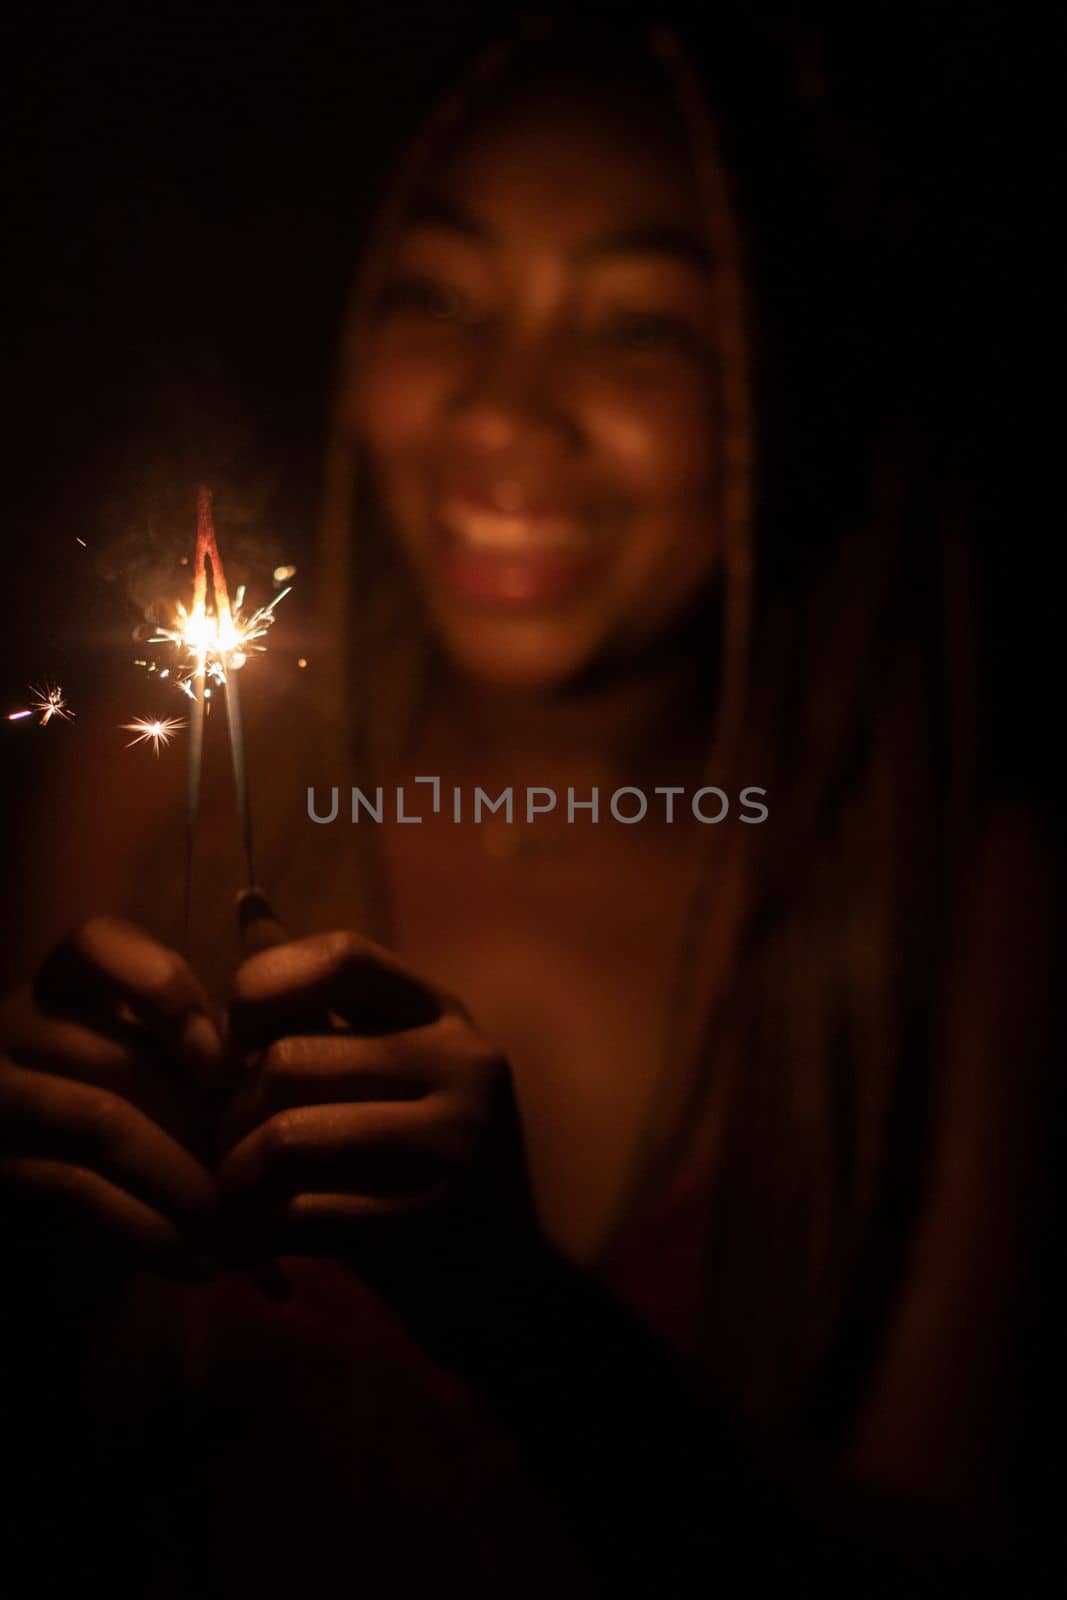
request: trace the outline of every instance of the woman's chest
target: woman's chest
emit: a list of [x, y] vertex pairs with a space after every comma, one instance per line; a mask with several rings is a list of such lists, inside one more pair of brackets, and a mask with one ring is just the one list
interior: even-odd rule
[[411, 831], [384, 839], [396, 946], [415, 969], [460, 998], [483, 1033], [510, 1061], [522, 1116], [531, 1176], [543, 1225], [557, 1243], [579, 1259], [592, 1259], [614, 1219], [643, 1129], [648, 1127], [662, 1079], [667, 1021], [685, 914], [690, 859], [678, 850], [574, 846], [524, 860], [488, 858], [475, 833]]

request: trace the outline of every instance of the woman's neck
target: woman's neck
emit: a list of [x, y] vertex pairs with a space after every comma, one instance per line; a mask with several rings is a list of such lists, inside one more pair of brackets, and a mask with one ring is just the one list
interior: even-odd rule
[[714, 667], [690, 654], [630, 668], [625, 672], [546, 693], [487, 684], [446, 669], [437, 682], [418, 753], [421, 760], [437, 760], [437, 769], [476, 784], [492, 779], [531, 784], [588, 783], [667, 783], [681, 771], [695, 771], [707, 747], [714, 709]]

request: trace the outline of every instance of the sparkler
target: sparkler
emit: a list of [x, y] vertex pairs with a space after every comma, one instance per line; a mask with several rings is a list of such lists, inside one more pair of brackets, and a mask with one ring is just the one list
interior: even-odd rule
[[[259, 643], [275, 620], [274, 608], [290, 591], [288, 586], [246, 618], [242, 616], [245, 588], [240, 586], [232, 607], [213, 525], [211, 492], [203, 487], [198, 495], [198, 525], [191, 610], [179, 604], [172, 626], [159, 626], [147, 643], [174, 645], [180, 660], [174, 684], [193, 703], [187, 799], [189, 826], [194, 823], [198, 805], [202, 759], [203, 723], [211, 693], [208, 682], [222, 686], [226, 693], [232, 760], [239, 813], [242, 819], [249, 883], [253, 882], [250, 811], [239, 694], [233, 672], [245, 665], [250, 655], [264, 652], [266, 646]], [[211, 568], [212, 610], [208, 610], [208, 562]], [[160, 673], [161, 678], [169, 673], [169, 667]], [[296, 569], [286, 568], [286, 576]]]
[[[289, 591], [287, 587], [249, 617], [243, 619], [244, 585], [237, 592], [232, 606], [214, 529], [211, 491], [202, 487], [198, 496], [198, 516], [191, 610], [179, 604], [173, 625], [160, 627], [148, 643], [174, 645], [180, 659], [174, 685], [192, 702], [187, 785], [187, 866], [186, 897], [188, 922], [193, 834], [198, 810], [202, 768], [204, 719], [211, 695], [209, 682], [223, 686], [227, 706], [231, 759], [249, 886], [255, 882], [250, 801], [240, 700], [236, 673], [253, 653], [262, 653], [266, 647], [259, 643], [275, 619], [274, 608]], [[212, 609], [208, 610], [208, 567], [210, 563]], [[154, 728], [146, 734], [155, 738]]]
[[[274, 620], [274, 608], [289, 591], [287, 587], [245, 621], [241, 618], [245, 587], [239, 588], [232, 606], [214, 529], [211, 492], [202, 486], [199, 492], [192, 606], [188, 612], [179, 605], [174, 626], [160, 628], [148, 643], [175, 645], [182, 663], [174, 682], [191, 701], [186, 817], [185, 930], [188, 945], [191, 920], [193, 843], [201, 782], [204, 719], [211, 695], [208, 679], [224, 687], [237, 809], [241, 824], [248, 881], [247, 893], [262, 899], [255, 889], [251, 813], [240, 702], [236, 673], [252, 653], [266, 649], [259, 642]], [[252, 1268], [253, 1279], [273, 1298], [288, 1298], [288, 1286], [276, 1263], [268, 1259]], [[131, 744], [146, 738], [165, 745], [175, 718], [153, 723], [128, 724], [139, 735]], [[211, 567], [212, 611], [208, 610], [208, 563]]]
[[[275, 607], [290, 591], [288, 586], [248, 616], [244, 616], [245, 585], [239, 586], [232, 605], [214, 529], [211, 492], [202, 486], [198, 495], [197, 535], [193, 565], [193, 589], [190, 607], [179, 602], [169, 623], [157, 625], [147, 644], [172, 648], [171, 663], [158, 669], [156, 659], [144, 659], [134, 663], [170, 682], [191, 704], [188, 724], [175, 718], [139, 719], [123, 727], [139, 736], [130, 743], [151, 742], [156, 755], [178, 727], [189, 726], [189, 741], [186, 794], [186, 932], [190, 923], [193, 840], [200, 798], [205, 717], [211, 710], [212, 686], [221, 687], [226, 699], [232, 767], [249, 887], [255, 885], [251, 813], [240, 699], [236, 674], [252, 656], [266, 651], [262, 640], [275, 620]], [[296, 568], [274, 569], [275, 583], [294, 574]]]

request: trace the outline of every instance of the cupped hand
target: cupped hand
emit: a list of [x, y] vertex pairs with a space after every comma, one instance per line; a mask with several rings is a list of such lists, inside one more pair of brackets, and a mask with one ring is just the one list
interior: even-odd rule
[[211, 1141], [207, 1110], [223, 1053], [203, 987], [181, 957], [129, 922], [98, 916], [62, 942], [43, 962], [29, 991], [12, 996], [0, 1010], [0, 1179], [19, 1248], [109, 1258], [126, 1266], [149, 1267], [177, 1277], [201, 1276], [205, 1268], [197, 1252], [209, 1235], [215, 1215], [215, 1184], [207, 1168]]
[[431, 1319], [445, 1293], [458, 1303], [496, 1280], [536, 1229], [510, 1070], [456, 999], [411, 972], [390, 952], [354, 932], [343, 931], [288, 942], [252, 955], [237, 972], [230, 1014], [230, 1048], [238, 1081], [222, 1124], [223, 1159], [216, 1173], [221, 1211], [231, 1237], [254, 1251], [329, 1256], [345, 1261], [411, 1316]]

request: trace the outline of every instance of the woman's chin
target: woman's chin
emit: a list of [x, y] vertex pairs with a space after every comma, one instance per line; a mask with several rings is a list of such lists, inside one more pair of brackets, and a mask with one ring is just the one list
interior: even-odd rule
[[450, 660], [463, 675], [489, 687], [550, 693], [578, 677], [586, 666], [591, 652], [573, 637], [560, 636], [560, 630], [546, 627], [543, 621], [510, 619], [507, 623], [449, 627], [442, 629], [444, 647]]

